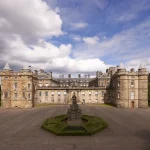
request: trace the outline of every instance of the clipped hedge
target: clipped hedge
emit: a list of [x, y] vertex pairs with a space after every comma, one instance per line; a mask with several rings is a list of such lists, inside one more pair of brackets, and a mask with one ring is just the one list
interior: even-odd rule
[[108, 127], [108, 125], [103, 119], [93, 116], [83, 115], [82, 117], [82, 121], [83, 119], [85, 123], [81, 124], [80, 126], [76, 125], [69, 125], [64, 121], [67, 119], [67, 115], [63, 115], [54, 117], [50, 118], [47, 118], [43, 123], [41, 127], [46, 130], [57, 135], [63, 136], [67, 136], [69, 135], [73, 136], [77, 135], [81, 136], [86, 135], [91, 135], [100, 131], [107, 127]]

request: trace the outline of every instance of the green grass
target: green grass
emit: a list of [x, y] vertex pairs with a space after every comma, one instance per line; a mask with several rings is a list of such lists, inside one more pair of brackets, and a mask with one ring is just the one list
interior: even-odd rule
[[60, 105], [64, 105], [66, 104], [58, 103], [43, 103], [35, 105], [35, 107], [39, 107], [52, 106]]
[[87, 103], [87, 105], [91, 105], [102, 106], [114, 106], [111, 104], [99, 103]]
[[91, 135], [100, 131], [107, 127], [108, 127], [108, 125], [103, 119], [93, 116], [83, 115], [82, 118], [84, 121], [85, 119], [87, 123], [84, 123], [79, 126], [75, 125], [69, 125], [62, 121], [67, 119], [67, 115], [60, 115], [62, 116], [58, 116], [51, 118], [47, 118], [44, 122], [41, 127], [46, 130], [57, 135], [64, 136], [70, 136], [80, 135], [82, 136], [87, 135]]

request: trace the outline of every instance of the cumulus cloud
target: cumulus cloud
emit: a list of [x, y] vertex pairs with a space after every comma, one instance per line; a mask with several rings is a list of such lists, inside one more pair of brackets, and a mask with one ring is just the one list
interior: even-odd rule
[[149, 40], [150, 38], [150, 21], [145, 21], [129, 29], [124, 30], [117, 34], [111, 37], [104, 39], [103, 39], [95, 44], [96, 45], [88, 45], [85, 43], [81, 43], [75, 46], [73, 56], [82, 59], [80, 58], [84, 58], [86, 55], [86, 58], [94, 58], [98, 56], [101, 58], [105, 57], [109, 57], [109, 61], [112, 60], [123, 60], [127, 61], [133, 59], [138, 59], [138, 58], [142, 59], [148, 56], [150, 52]]
[[99, 42], [99, 38], [96, 36], [92, 37], [83, 37], [83, 41], [87, 44], [94, 45], [98, 43]]
[[48, 6], [44, 1], [40, 0], [31, 0], [33, 1], [28, 0], [24, 0], [18, 1], [20, 0], [14, 0], [12, 3], [8, 0], [1, 0], [0, 3], [0, 31], [1, 33], [10, 34], [18, 34], [22, 35], [22, 39], [23, 38], [29, 41], [29, 40], [40, 37], [51, 36], [58, 36], [62, 34], [64, 33], [61, 31], [62, 21], [59, 15]]

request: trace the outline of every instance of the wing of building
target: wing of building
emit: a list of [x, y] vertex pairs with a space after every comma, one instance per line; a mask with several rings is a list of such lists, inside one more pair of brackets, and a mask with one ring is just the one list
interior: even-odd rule
[[107, 72], [103, 74], [100, 70], [96, 72], [96, 76], [92, 79], [88, 74], [83, 77], [79, 74], [77, 78], [72, 78], [70, 73], [67, 78], [64, 78], [64, 75], [60, 75], [59, 78], [55, 78], [52, 76], [52, 72], [47, 73], [43, 70], [37, 71], [32, 72], [30, 68], [27, 64], [21, 71], [17, 72], [13, 71], [10, 67], [8, 63], [7, 63], [2, 71], [0, 71], [1, 95], [1, 99], [2, 107], [7, 108], [18, 107], [25, 108], [29, 108], [33, 107], [38, 104], [43, 103], [55, 103], [66, 104], [71, 103], [71, 98], [74, 92], [76, 93], [78, 103], [84, 103], [82, 104], [91, 103], [111, 103], [117, 107], [126, 108], [133, 108], [131, 107], [140, 108], [148, 108], [148, 72], [144, 66], [142, 61], [139, 68], [135, 73], [134, 69], [127, 71], [124, 67], [122, 63], [117, 67], [111, 67], [105, 71]]

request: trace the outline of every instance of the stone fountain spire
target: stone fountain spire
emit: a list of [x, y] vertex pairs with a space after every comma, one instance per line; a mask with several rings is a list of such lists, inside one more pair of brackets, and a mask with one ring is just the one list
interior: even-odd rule
[[68, 117], [67, 123], [70, 124], [80, 125], [82, 123], [81, 118], [82, 115], [81, 110], [78, 105], [77, 102], [76, 98], [77, 100], [77, 98], [75, 94], [75, 92], [72, 97], [72, 104], [70, 106], [70, 108], [69, 108], [67, 113]]

